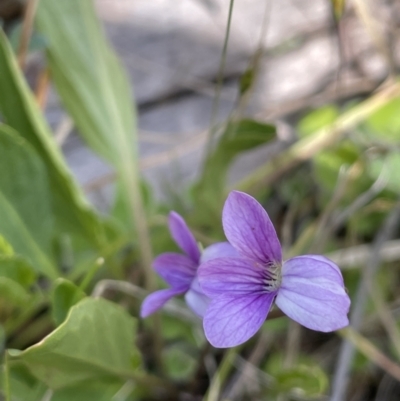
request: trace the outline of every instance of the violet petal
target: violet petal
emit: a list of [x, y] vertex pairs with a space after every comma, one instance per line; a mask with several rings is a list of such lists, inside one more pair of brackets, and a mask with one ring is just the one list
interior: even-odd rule
[[200, 260], [201, 263], [217, 258], [226, 257], [238, 257], [240, 256], [237, 250], [228, 242], [218, 242], [220, 243], [214, 243], [203, 250]]
[[185, 295], [185, 300], [187, 304], [198, 316], [203, 317], [205, 314], [208, 306], [211, 300], [203, 293], [198, 281], [197, 276], [193, 281], [190, 289]]
[[174, 240], [177, 244], [182, 250], [194, 263], [198, 264], [200, 259], [200, 251], [197, 243], [194, 237], [183, 218], [179, 214], [175, 212], [171, 212], [169, 215], [169, 228], [172, 236]]
[[242, 192], [234, 191], [229, 194], [223, 210], [223, 226], [225, 234], [229, 242], [244, 256], [265, 264], [277, 262], [281, 264], [282, 258], [281, 246], [272, 223], [268, 215], [261, 205], [252, 197]]
[[233, 296], [237, 296], [245, 294], [259, 293], [264, 291], [263, 284], [263, 277], [264, 267], [256, 265], [256, 263], [244, 258], [216, 258], [204, 263], [199, 266], [197, 274], [199, 279], [200, 285], [203, 291], [208, 297], [213, 298], [223, 294], [230, 294]]
[[174, 253], [163, 253], [154, 259], [153, 266], [157, 273], [172, 287], [185, 287], [189, 289], [191, 283], [196, 274], [197, 266], [190, 258], [185, 255]]
[[341, 280], [342, 284], [344, 284], [343, 277], [340, 268], [332, 261], [328, 258], [324, 256], [320, 255], [301, 255], [303, 256], [298, 256], [298, 258], [305, 258], [317, 260], [330, 265], [332, 269], [334, 269], [337, 273]]
[[173, 288], [169, 289], [163, 289], [155, 292], [147, 296], [144, 300], [141, 306], [140, 317], [144, 318], [155, 312], [163, 306], [168, 300], [177, 295], [179, 295], [185, 292], [185, 289], [179, 288]]
[[214, 347], [223, 348], [233, 347], [245, 342], [255, 334], [260, 328], [265, 320], [273, 302], [276, 293], [260, 293], [262, 294], [230, 295], [222, 295], [212, 300], [207, 310], [203, 323], [205, 334], [208, 340]]
[[306, 327], [317, 331], [328, 332], [340, 329], [348, 325], [348, 320], [347, 316], [350, 305], [350, 300], [344, 288], [342, 276], [337, 266], [325, 258], [306, 255], [292, 258], [285, 262], [282, 268], [282, 283], [277, 296], [276, 301], [277, 306], [289, 317]]

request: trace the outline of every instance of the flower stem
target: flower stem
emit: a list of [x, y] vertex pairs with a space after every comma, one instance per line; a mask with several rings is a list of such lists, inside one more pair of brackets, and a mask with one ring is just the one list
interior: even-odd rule
[[210, 386], [203, 399], [203, 401], [218, 401], [220, 392], [223, 385], [233, 367], [233, 362], [236, 356], [242, 347], [240, 346], [231, 348], [226, 352], [220, 365], [217, 371], [214, 375], [211, 382]]
[[[156, 287], [156, 283], [155, 276], [151, 267], [153, 258], [151, 244], [149, 229], [147, 222], [140, 184], [139, 169], [133, 160], [128, 158], [129, 165], [121, 169], [121, 180], [127, 192], [126, 193], [129, 204], [128, 206], [131, 217], [132, 224], [135, 229], [142, 263], [142, 268], [146, 290], [153, 291]], [[161, 322], [159, 317], [156, 313], [151, 319], [153, 328], [152, 333], [154, 348], [154, 353], [157, 364], [158, 371], [161, 373], [163, 369], [162, 354], [163, 342], [161, 334]]]
[[205, 157], [210, 153], [213, 141], [216, 131], [216, 122], [218, 114], [219, 108], [220, 98], [222, 87], [225, 68], [227, 55], [227, 50], [229, 41], [231, 24], [234, 2], [234, 0], [230, 0], [228, 15], [228, 17], [225, 34], [223, 48], [221, 56], [218, 74], [217, 78], [216, 93], [213, 102], [212, 107], [212, 111], [210, 123], [209, 137], [207, 143]]

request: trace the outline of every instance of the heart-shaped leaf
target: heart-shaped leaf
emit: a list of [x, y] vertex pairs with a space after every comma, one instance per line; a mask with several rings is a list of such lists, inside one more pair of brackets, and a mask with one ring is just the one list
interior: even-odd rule
[[140, 362], [137, 351], [134, 345], [135, 320], [119, 306], [103, 299], [86, 298], [71, 308], [70, 312], [66, 320], [55, 330], [39, 343], [23, 351], [9, 350], [11, 359], [24, 362], [34, 376], [53, 389], [62, 388], [93, 379], [110, 378], [132, 378]]
[[54, 278], [57, 274], [51, 250], [51, 243], [53, 232], [53, 217], [50, 199], [49, 184], [45, 167], [34, 149], [11, 128], [5, 125], [0, 125], [0, 233], [13, 247], [14, 251], [26, 258], [36, 270]]

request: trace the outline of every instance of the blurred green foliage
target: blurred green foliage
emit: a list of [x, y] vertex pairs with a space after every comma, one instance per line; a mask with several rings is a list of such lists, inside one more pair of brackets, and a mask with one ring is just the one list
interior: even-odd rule
[[195, 219], [205, 227], [215, 226], [215, 222], [220, 216], [220, 212], [226, 195], [225, 190], [228, 169], [235, 158], [244, 152], [266, 144], [276, 138], [276, 130], [274, 126], [246, 119], [241, 121], [229, 122], [225, 128], [215, 148], [210, 152], [205, 161], [201, 178], [195, 185], [192, 191], [194, 207], [196, 214]]

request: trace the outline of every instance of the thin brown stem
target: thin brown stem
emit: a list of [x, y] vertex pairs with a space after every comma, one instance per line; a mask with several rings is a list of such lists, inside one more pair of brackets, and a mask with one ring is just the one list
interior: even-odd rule
[[38, 78], [37, 83], [35, 94], [37, 102], [40, 108], [43, 110], [45, 109], [47, 101], [49, 85], [50, 80], [50, 76], [48, 68], [44, 68], [40, 73]]

